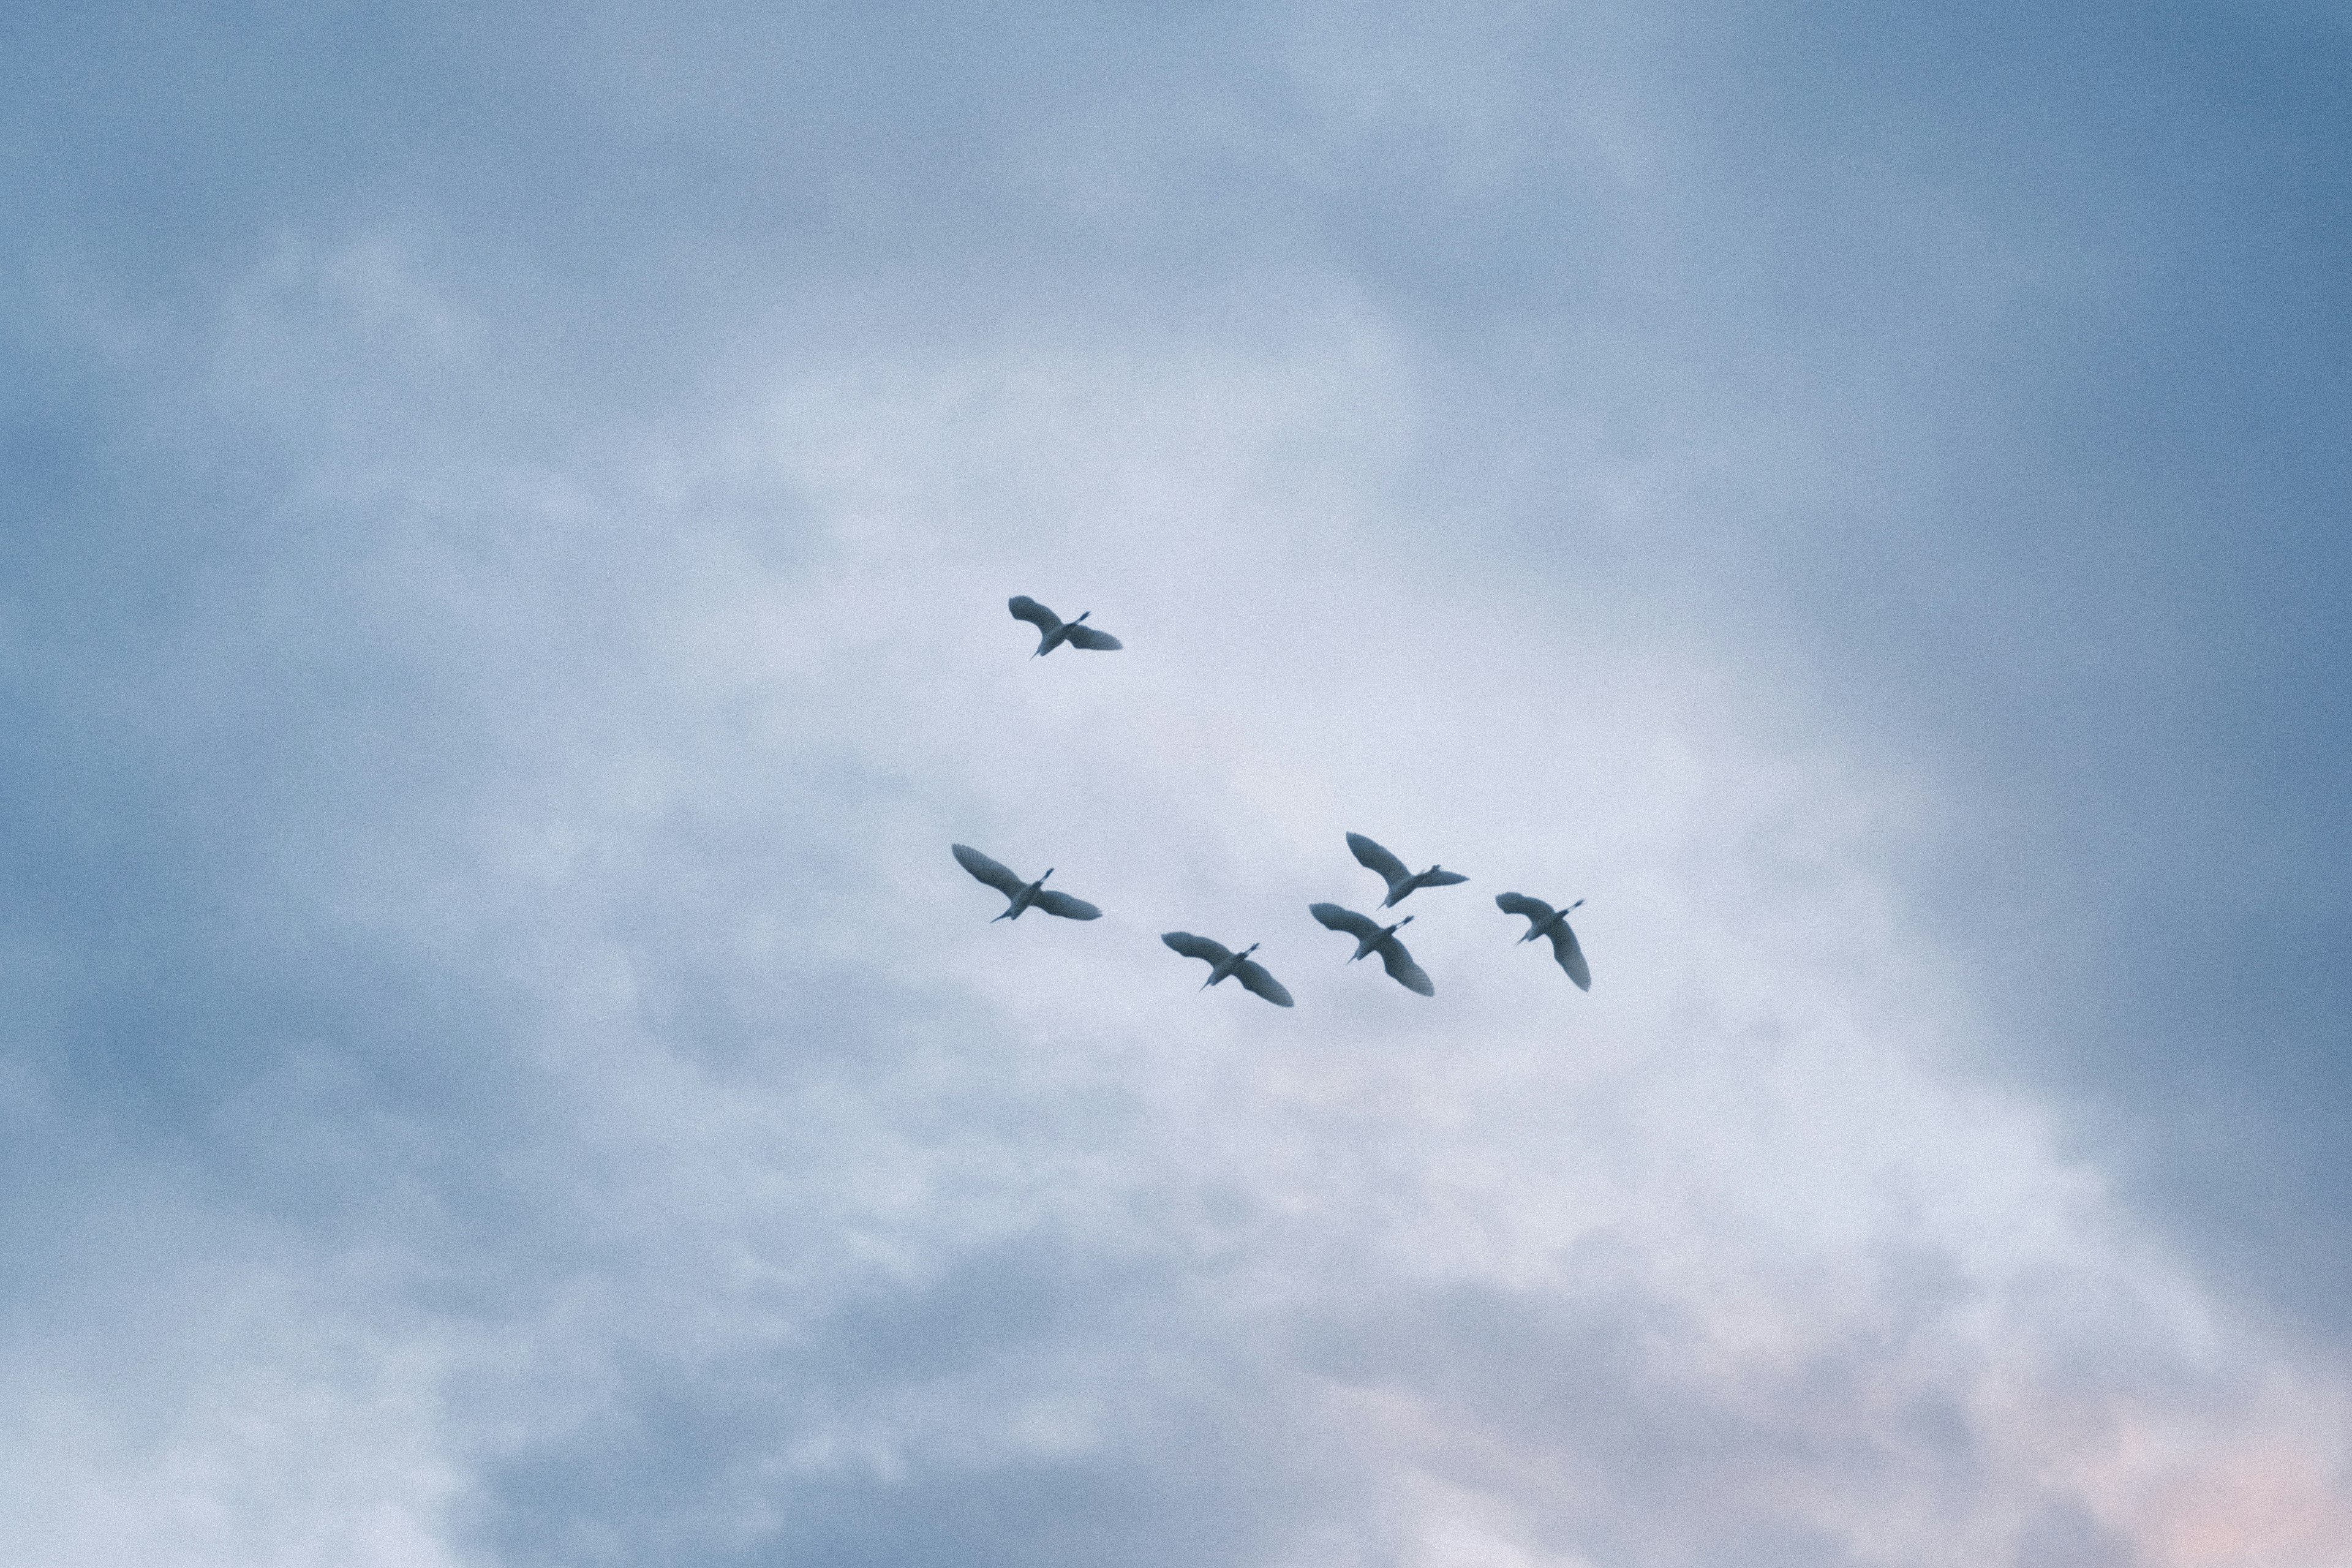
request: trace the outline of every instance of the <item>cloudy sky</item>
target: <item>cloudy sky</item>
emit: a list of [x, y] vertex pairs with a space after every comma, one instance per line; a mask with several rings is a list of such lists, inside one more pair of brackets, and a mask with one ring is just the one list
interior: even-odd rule
[[[0, 1561], [49, 1568], [531, 1568], [569, 1564], [1306, 1568], [2329, 1568], [2352, 1563], [2352, 13], [2324, 0], [1895, 7], [1849, 4], [448, 5], [15, 6], [0, 40]], [[1430, 1002], [1357, 965], [1302, 906], [1378, 901], [1348, 829], [1474, 879], [1412, 900]], [[997, 924], [952, 840], [1100, 902], [1100, 922]], [[1597, 984], [1581, 994], [1491, 904], [1503, 889], [1572, 900]], [[1254, 942], [1299, 1005], [1273, 1010], [1160, 947], [1171, 927]], [[1031, 661], [1011, 593], [1102, 621], [1128, 651]]]

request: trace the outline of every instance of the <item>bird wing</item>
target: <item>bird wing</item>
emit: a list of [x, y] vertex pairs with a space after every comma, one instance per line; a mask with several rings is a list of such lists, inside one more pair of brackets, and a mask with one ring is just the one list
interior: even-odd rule
[[1203, 960], [1213, 965], [1222, 964], [1233, 957], [1232, 951], [1214, 941], [1185, 931], [1164, 932], [1161, 939], [1165, 945], [1183, 956]]
[[1247, 990], [1278, 1006], [1292, 1007], [1295, 1001], [1287, 989], [1265, 968], [1254, 960], [1244, 960], [1235, 972], [1236, 977]]
[[1556, 958], [1571, 981], [1581, 990], [1589, 992], [1591, 988], [1591, 973], [1576, 936], [1567, 922], [1563, 921], [1549, 933]]
[[957, 844], [950, 847], [957, 861], [975, 879], [1009, 897], [1018, 894], [1026, 884], [1024, 879], [989, 857], [967, 846]]
[[1434, 870], [1424, 875], [1422, 885], [1425, 887], [1447, 886], [1462, 883], [1468, 879], [1465, 875], [1448, 871]]
[[1102, 912], [1097, 906], [1058, 890], [1048, 889], [1041, 892], [1034, 901], [1036, 907], [1047, 913], [1063, 918], [1080, 921], [1092, 921], [1099, 918]]
[[1498, 894], [1495, 900], [1496, 907], [1507, 914], [1523, 915], [1530, 921], [1532, 928], [1550, 920], [1557, 911], [1545, 901], [1513, 891]]
[[1080, 623], [1070, 629], [1067, 639], [1071, 645], [1081, 649], [1097, 651], [1112, 651], [1119, 649], [1124, 646], [1115, 636]]
[[1433, 984], [1424, 970], [1414, 962], [1404, 946], [1393, 934], [1378, 944], [1376, 949], [1389, 975], [1409, 989], [1425, 996], [1433, 996]]
[[1331, 930], [1346, 932], [1361, 940], [1376, 934], [1383, 928], [1364, 915], [1330, 903], [1316, 903], [1309, 906], [1310, 913], [1320, 923]]
[[1411, 875], [1402, 861], [1378, 843], [1360, 834], [1350, 832], [1346, 837], [1350, 850], [1360, 864], [1383, 878], [1392, 890]]
[[1049, 609], [1026, 595], [1015, 595], [1008, 601], [1008, 608], [1013, 617], [1034, 624], [1044, 633], [1049, 635], [1062, 625], [1060, 619]]

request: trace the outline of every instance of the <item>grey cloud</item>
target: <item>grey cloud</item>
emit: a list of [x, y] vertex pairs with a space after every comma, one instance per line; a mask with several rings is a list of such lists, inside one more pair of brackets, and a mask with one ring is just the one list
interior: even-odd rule
[[1208, 1562], [1255, 1562], [1277, 1552], [1318, 1483], [1312, 1448], [1286, 1447], [1279, 1384], [1250, 1383], [1247, 1363], [1210, 1354], [1186, 1331], [1180, 1281], [1160, 1268], [1110, 1279], [1051, 1237], [1028, 1237], [982, 1249], [919, 1288], [864, 1296], [787, 1343], [693, 1369], [656, 1363], [635, 1370], [608, 1414], [584, 1429], [491, 1471], [477, 1528], [503, 1561], [632, 1560], [762, 1561], [814, 1554], [840, 1562], [1140, 1562], [1174, 1549]]
[[[2197, 16], [2103, 67], [2115, 17], [1766, 20], [1762, 11], [1479, 13], [1435, 36], [1352, 8], [1236, 7], [1141, 25], [1110, 12], [546, 14], [86, 14], [26, 22], [3, 98], [15, 145], [5, 482], [24, 527], [0, 543], [8, 1138], [12, 1352], [102, 1432], [55, 1462], [125, 1498], [192, 1462], [236, 1471], [112, 1560], [1431, 1562], [1433, 1519], [1606, 1562], [1926, 1561], [1883, 1546], [2123, 1561], [2157, 1529], [2088, 1472], [2119, 1409], [2225, 1458], [2256, 1434], [2317, 1449], [2326, 1417], [2247, 1392], [2302, 1353], [2228, 1316], [2217, 1367], [2161, 1302], [2237, 1282], [2134, 1252], [2021, 1110], [1934, 1076], [1992, 1059], [2045, 1090], [2094, 1158], [2140, 1152], [2147, 1208], [2320, 1317], [2342, 1255], [2326, 1113], [2335, 775], [2329, 498], [2328, 247], [2341, 207], [2273, 151], [2327, 144], [2319, 74], [2278, 34]], [[1592, 1005], [1538, 1037], [1559, 977], [1481, 969], [1470, 928], [1440, 936], [1442, 1037], [1306, 968], [1289, 1036], [1197, 1002], [1118, 923], [1186, 900], [1280, 933], [1348, 826], [1433, 842], [1443, 824], [1486, 865], [1606, 878]], [[982, 944], [941, 885], [947, 838], [983, 831], [1091, 865], [1113, 917], [1095, 942]], [[992, 685], [1003, 595], [1080, 582], [1125, 599], [1123, 684]], [[352, 1489], [272, 1493], [234, 1436], [241, 1403]], [[1696, 1360], [1743, 1292], [1803, 1330], [1780, 1363]], [[1634, 1258], [1612, 1288], [1538, 1277], [1612, 1206]], [[107, 1367], [77, 1324], [133, 1280], [152, 1354]], [[1925, 780], [1950, 839], [1904, 847], [1895, 773]], [[1989, 1364], [2024, 1367], [2074, 1415], [1980, 1401]], [[412, 1534], [368, 1545], [355, 1497], [396, 1511]], [[1546, 780], [1530, 803], [1498, 788], [1517, 749]], [[72, 1539], [67, 1506], [21, 1482], [52, 1542]], [[1033, 777], [1041, 748], [1085, 776], [1077, 797]], [[1721, 1257], [1706, 1279], [1643, 1278], [1691, 1251]], [[2187, 915], [2158, 893], [2247, 876]]]

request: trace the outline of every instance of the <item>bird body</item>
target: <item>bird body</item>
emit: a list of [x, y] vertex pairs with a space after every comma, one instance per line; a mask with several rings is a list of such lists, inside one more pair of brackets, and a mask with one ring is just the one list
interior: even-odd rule
[[1524, 915], [1529, 921], [1529, 930], [1517, 941], [1522, 943], [1542, 937], [1549, 938], [1557, 962], [1580, 990], [1591, 991], [1591, 973], [1572, 928], [1569, 925], [1567, 916], [1585, 900], [1580, 899], [1564, 909], [1556, 910], [1542, 900], [1514, 892], [1496, 895], [1496, 903], [1507, 914]]
[[1371, 918], [1332, 903], [1316, 903], [1309, 906], [1309, 913], [1325, 927], [1357, 937], [1359, 944], [1348, 963], [1355, 962], [1370, 953], [1378, 952], [1389, 975], [1410, 990], [1425, 996], [1433, 995], [1433, 984], [1424, 970], [1414, 962], [1395, 933], [1414, 918], [1409, 916], [1395, 924], [1383, 927]]
[[1245, 989], [1276, 1005], [1287, 1008], [1294, 1005], [1293, 996], [1270, 973], [1250, 957], [1259, 945], [1255, 943], [1237, 953], [1212, 940], [1179, 931], [1162, 933], [1163, 943], [1183, 956], [1203, 960], [1211, 964], [1211, 973], [1202, 988], [1206, 989], [1230, 977], [1237, 978]]
[[1046, 889], [1044, 885], [1054, 868], [1030, 882], [980, 851], [959, 843], [950, 847], [955, 858], [973, 878], [1005, 895], [1009, 908], [991, 921], [1015, 920], [1032, 907], [1061, 918], [1088, 921], [1101, 915], [1099, 908], [1061, 891]]
[[1090, 610], [1071, 622], [1063, 622], [1054, 612], [1027, 595], [1017, 595], [1007, 601], [1011, 616], [1038, 627], [1042, 638], [1032, 658], [1045, 656], [1065, 643], [1086, 651], [1118, 651], [1124, 645], [1115, 637], [1083, 624], [1091, 614]]
[[1418, 873], [1410, 873], [1403, 862], [1380, 844], [1360, 834], [1350, 832], [1345, 837], [1351, 852], [1360, 864], [1381, 877], [1388, 885], [1388, 894], [1380, 907], [1383, 909], [1391, 907], [1420, 888], [1456, 885], [1468, 879], [1465, 876], [1446, 870], [1435, 864]]

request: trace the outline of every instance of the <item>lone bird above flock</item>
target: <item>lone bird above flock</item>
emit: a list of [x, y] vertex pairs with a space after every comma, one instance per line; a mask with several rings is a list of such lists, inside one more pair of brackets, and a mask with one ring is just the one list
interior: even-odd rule
[[1020, 876], [982, 852], [959, 843], [950, 847], [956, 859], [973, 878], [1008, 897], [1009, 908], [991, 921], [1015, 920], [1030, 907], [1064, 919], [1092, 921], [1101, 917], [1099, 908], [1061, 891], [1045, 889], [1044, 883], [1053, 873], [1052, 868], [1034, 881], [1025, 881]]
[[1385, 909], [1393, 906], [1420, 888], [1456, 885], [1468, 879], [1436, 864], [1418, 873], [1408, 873], [1404, 863], [1380, 844], [1360, 834], [1351, 832], [1346, 835], [1348, 846], [1360, 863], [1381, 877], [1388, 884], [1389, 892], [1380, 907]]
[[1016, 595], [1007, 602], [1011, 616], [1039, 627], [1042, 638], [1032, 658], [1045, 656], [1065, 643], [1086, 651], [1114, 651], [1123, 647], [1118, 638], [1084, 624], [1092, 612], [1085, 612], [1075, 621], [1065, 623], [1052, 611], [1027, 595]]
[[1496, 906], [1507, 914], [1524, 915], [1530, 921], [1530, 928], [1518, 941], [1522, 943], [1542, 937], [1549, 937], [1560, 967], [1580, 990], [1591, 991], [1591, 973], [1577, 939], [1566, 918], [1585, 900], [1580, 899], [1565, 909], [1556, 910], [1544, 901], [1515, 892], [1505, 892], [1496, 897]]
[[1184, 931], [1170, 931], [1160, 937], [1164, 944], [1182, 956], [1203, 960], [1211, 964], [1211, 973], [1201, 988], [1205, 990], [1230, 977], [1237, 978], [1244, 989], [1285, 1009], [1295, 1005], [1291, 994], [1266, 970], [1250, 958], [1260, 943], [1236, 953], [1216, 942]]
[[1414, 918], [1410, 916], [1393, 925], [1383, 927], [1369, 917], [1334, 904], [1318, 902], [1309, 906], [1310, 914], [1327, 928], [1355, 936], [1359, 943], [1348, 963], [1352, 963], [1372, 952], [1378, 952], [1389, 975], [1408, 989], [1424, 996], [1433, 996], [1433, 985], [1429, 976], [1412, 959], [1395, 933]]

